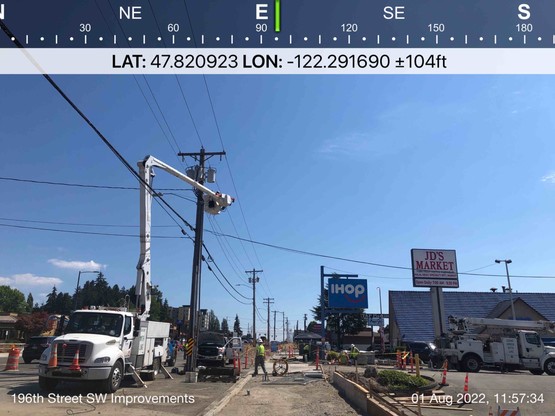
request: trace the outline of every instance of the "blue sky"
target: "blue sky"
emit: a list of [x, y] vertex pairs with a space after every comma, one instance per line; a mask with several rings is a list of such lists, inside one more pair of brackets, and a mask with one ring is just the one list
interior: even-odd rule
[[[393, 266], [410, 267], [410, 248], [456, 249], [459, 272], [475, 271], [493, 276], [460, 276], [460, 291], [483, 291], [506, 285], [505, 268], [493, 262], [495, 258], [512, 259], [511, 276], [555, 276], [552, 243], [555, 225], [552, 214], [555, 203], [555, 150], [552, 76], [247, 76], [206, 76], [216, 118], [216, 125], [202, 76], [179, 77], [180, 88], [174, 76], [53, 76], [56, 82], [132, 165], [151, 154], [177, 168], [185, 169], [175, 151], [196, 152], [202, 144], [208, 152], [226, 150], [227, 160], [211, 159], [209, 164], [218, 170], [218, 181], [211, 188], [237, 197], [237, 202], [221, 215], [205, 220], [205, 229], [292, 249]], [[139, 191], [68, 187], [1, 180], [0, 282], [30, 293], [40, 302], [53, 286], [73, 294], [79, 270], [101, 269], [110, 283], [128, 287], [135, 283], [139, 246], [139, 237], [87, 235], [13, 228], [6, 225], [137, 235], [139, 219]], [[98, 137], [41, 76], [4, 76], [0, 78], [0, 141], [3, 152], [0, 177], [79, 184], [136, 187], [136, 182]], [[371, 313], [379, 312], [378, 286], [382, 289], [383, 311], [387, 313], [387, 290], [412, 290], [412, 272], [300, 254], [205, 233], [205, 243], [231, 284], [247, 285], [246, 269], [263, 269], [257, 286], [258, 328], [265, 328], [266, 309], [262, 298], [274, 298], [273, 310], [284, 311], [293, 328], [318, 301], [320, 265], [328, 272], [353, 273], [368, 280]], [[189, 240], [156, 236], [180, 237], [174, 221], [155, 204], [153, 211], [152, 277], [172, 306], [189, 304], [193, 246]], [[247, 297], [242, 305], [229, 296], [207, 269], [203, 269], [201, 307], [214, 310], [219, 318], [239, 316], [245, 331], [252, 323], [251, 287], [234, 287]], [[553, 279], [511, 277], [512, 289], [523, 292], [552, 291]], [[172, 194], [165, 197], [189, 222], [194, 223], [195, 204]], [[154, 187], [191, 189], [175, 178], [159, 170]], [[175, 192], [191, 199], [191, 190]], [[195, 124], [188, 113], [183, 96], [187, 101]], [[82, 224], [72, 226], [44, 222]]]

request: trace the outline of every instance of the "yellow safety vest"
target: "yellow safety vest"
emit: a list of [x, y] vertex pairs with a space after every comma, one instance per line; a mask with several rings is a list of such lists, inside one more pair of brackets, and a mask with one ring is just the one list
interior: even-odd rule
[[263, 345], [257, 345], [256, 349], [257, 353], [257, 355], [262, 356], [266, 355], [265, 354], [265, 349]]

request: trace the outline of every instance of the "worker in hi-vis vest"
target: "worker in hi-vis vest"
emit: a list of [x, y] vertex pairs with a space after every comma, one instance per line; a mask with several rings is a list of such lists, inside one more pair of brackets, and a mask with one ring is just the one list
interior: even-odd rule
[[260, 365], [265, 375], [267, 375], [267, 372], [265, 368], [265, 347], [264, 347], [262, 339], [258, 339], [257, 342], [256, 350], [255, 363], [255, 370], [253, 374], [253, 376], [259, 375], [258, 374], [258, 368]]

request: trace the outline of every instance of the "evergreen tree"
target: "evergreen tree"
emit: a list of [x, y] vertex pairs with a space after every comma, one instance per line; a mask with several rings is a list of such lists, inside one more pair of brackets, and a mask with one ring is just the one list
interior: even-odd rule
[[[366, 328], [366, 318], [363, 308], [359, 308], [356, 313], [332, 313], [327, 316], [327, 330], [335, 333], [337, 341], [338, 347], [341, 347], [343, 343], [343, 338], [344, 334], [355, 335]], [[318, 296], [318, 305], [311, 309], [315, 319], [319, 322], [321, 318], [320, 314], [321, 310], [320, 303], [321, 297]], [[325, 288], [324, 295], [324, 305], [328, 305], [328, 290]]]
[[27, 305], [27, 309], [26, 307], [27, 312], [31, 313], [33, 310], [34, 301], [33, 297], [31, 293], [29, 293], [26, 301]]
[[239, 318], [237, 314], [236, 313], [233, 330], [239, 337], [241, 337], [243, 333], [241, 329]]
[[56, 301], [58, 292], [57, 291], [56, 287], [54, 285], [51, 292], [47, 295], [47, 299], [45, 304], [44, 306], [44, 310], [49, 313], [55, 313], [57, 312], [56, 307]]
[[213, 331], [219, 332], [220, 330], [220, 323], [213, 310], [208, 311], [208, 330]]
[[232, 335], [230, 333], [229, 326], [228, 322], [226, 318], [223, 318], [221, 324], [221, 332], [222, 332], [224, 336], [228, 336]]

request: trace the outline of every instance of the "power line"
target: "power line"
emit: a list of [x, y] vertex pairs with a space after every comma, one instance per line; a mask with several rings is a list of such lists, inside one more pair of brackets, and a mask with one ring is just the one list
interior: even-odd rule
[[[125, 190], [138, 190], [141, 188], [137, 187], [114, 186], [108, 185], [98, 185], [82, 184], [63, 182], [46, 181], [42, 181], [30, 179], [25, 179], [10, 177], [0, 177], [0, 180], [39, 184], [50, 185], [87, 188], [100, 189]], [[192, 189], [176, 188], [160, 188], [156, 191], [192, 191]]]
[[[397, 266], [375, 263], [353, 259], [338, 257], [322, 254], [289, 248], [242, 238], [216, 232], [206, 229], [205, 231], [212, 234], [234, 239], [240, 239], [271, 248], [277, 249], [298, 254], [307, 255], [344, 261], [354, 263], [361, 264], [412, 271], [412, 269], [408, 267]], [[67, 233], [105, 236], [128, 237], [137, 238], [137, 235], [112, 233], [106, 233], [70, 230], [64, 230], [40, 227], [32, 227], [0, 223], [0, 226], [6, 227], [44, 231], [58, 232]], [[555, 279], [555, 276], [529, 275], [511, 275], [511, 277], [518, 278], [543, 279]], [[506, 275], [473, 273], [467, 272], [458, 272], [462, 275], [488, 277], [506, 277]], [[169, 239], [180, 239], [187, 238], [192, 239], [188, 236], [186, 237], [176, 236], [152, 236], [152, 238]]]

